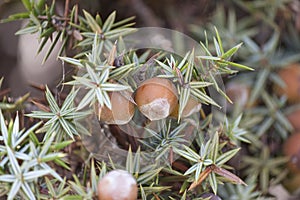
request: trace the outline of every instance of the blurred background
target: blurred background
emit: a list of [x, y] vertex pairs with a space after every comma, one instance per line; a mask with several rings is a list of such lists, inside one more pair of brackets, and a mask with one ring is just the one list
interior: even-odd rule
[[[4, 75], [5, 79], [2, 88], [10, 88], [12, 96], [16, 97], [22, 95], [28, 91], [37, 95], [37, 90], [28, 85], [33, 84], [47, 84], [51, 87], [55, 87], [60, 81], [63, 69], [61, 63], [56, 61], [54, 54], [49, 58], [45, 64], [41, 64], [45, 52], [41, 52], [41, 54], [37, 55], [38, 44], [37, 35], [28, 35], [16, 36], [15, 32], [25, 25], [25, 22], [19, 21], [4, 23], [0, 24], [0, 77]], [[118, 1], [102, 0], [97, 1], [91, 0], [71, 0], [70, 4], [79, 4], [79, 10], [85, 9], [93, 14], [100, 13], [104, 20], [112, 11], [117, 10], [117, 20], [132, 16], [136, 16], [136, 27], [151, 26], [156, 26], [174, 29], [185, 32], [189, 32], [189, 25], [193, 23], [198, 24], [205, 23], [213, 14], [216, 7], [217, 1], [202, 0], [196, 1], [189, 0], [185, 1], [166, 0], [157, 2], [152, 1], [134, 0], [116, 0]], [[18, 0], [2, 0], [0, 4], [0, 19], [5, 19], [10, 15], [24, 10], [22, 3]], [[56, 2], [59, 5], [56, 12], [63, 16], [64, 2], [60, 0]]]

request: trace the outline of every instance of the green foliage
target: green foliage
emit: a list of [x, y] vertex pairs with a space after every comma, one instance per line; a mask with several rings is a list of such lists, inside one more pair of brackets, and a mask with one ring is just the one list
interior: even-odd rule
[[0, 146], [1, 151], [0, 151], [2, 159], [1, 163], [1, 167], [0, 180], [4, 183], [10, 184], [10, 188], [7, 192], [7, 199], [14, 199], [18, 194], [25, 198], [26, 197], [30, 199], [36, 199], [34, 186], [34, 182], [41, 178], [47, 174], [53, 174], [59, 177], [46, 163], [50, 158], [43, 160], [43, 159], [54, 155], [45, 155], [47, 152], [44, 153], [39, 162], [40, 166], [44, 166], [41, 169], [30, 164], [37, 161], [35, 159], [32, 155], [33, 152], [29, 150], [28, 135], [33, 131], [40, 125], [39, 123], [34, 126], [30, 129], [25, 132], [23, 131], [19, 131], [19, 117], [17, 116], [14, 122], [10, 123], [9, 127], [6, 126], [4, 118], [2, 113], [0, 110], [0, 115], [1, 131], [2, 135], [1, 140], [5, 144]]
[[[218, 133], [215, 133], [213, 137], [204, 144], [201, 145], [199, 154], [194, 151], [188, 147], [185, 147], [185, 151], [177, 150], [179, 154], [193, 163], [193, 164], [185, 173], [185, 175], [193, 174], [194, 179], [192, 184], [189, 189], [190, 190], [194, 188], [203, 182], [208, 175], [208, 181], [212, 189], [215, 194], [217, 193], [217, 182], [222, 182], [222, 179], [218, 179], [217, 174], [222, 176], [232, 182], [240, 184], [244, 182], [226, 170], [222, 169], [222, 166], [236, 154], [240, 149], [233, 149], [223, 154], [218, 153], [223, 149], [219, 149], [219, 138]], [[223, 171], [223, 173], [219, 172]]]
[[272, 158], [270, 155], [269, 149], [267, 147], [263, 148], [260, 154], [255, 159], [254, 157], [246, 156], [243, 158], [245, 166], [247, 168], [245, 172], [247, 174], [253, 174], [251, 175], [257, 178], [259, 177], [260, 187], [262, 191], [262, 192], [267, 193], [268, 187], [270, 183], [270, 178], [273, 176], [277, 176], [281, 174], [283, 169], [279, 168], [288, 161], [288, 158], [284, 157], [280, 157]]
[[81, 123], [76, 123], [76, 121], [85, 117], [90, 113], [86, 111], [82, 112], [77, 111], [77, 109], [74, 104], [74, 100], [78, 91], [73, 90], [69, 94], [60, 108], [55, 99], [48, 88], [46, 88], [46, 98], [49, 104], [50, 112], [40, 111], [34, 111], [30, 114], [27, 114], [28, 117], [32, 117], [41, 119], [45, 119], [48, 121], [44, 125], [39, 131], [42, 132], [46, 132], [44, 140], [48, 139], [49, 136], [55, 132], [59, 135], [57, 141], [61, 141], [63, 138], [67, 138], [65, 134], [74, 140], [74, 135], [79, 135], [79, 132], [83, 134], [88, 134], [88, 131], [84, 127], [79, 124]]
[[239, 145], [240, 141], [247, 143], [251, 143], [250, 142], [246, 137], [247, 131], [243, 129], [239, 128], [239, 125], [242, 118], [242, 115], [239, 115], [233, 123], [229, 123], [229, 122], [227, 118], [225, 120], [225, 125], [224, 130], [226, 137], [228, 137], [230, 141], [231, 142], [235, 145]]
[[[4, 97], [0, 103], [0, 124], [1, 128], [0, 143], [0, 195], [10, 199], [50, 199], [90, 199], [97, 198], [97, 182], [111, 169], [125, 169], [136, 178], [139, 189], [139, 197], [143, 199], [203, 199], [201, 194], [211, 192], [225, 199], [267, 199], [270, 184], [279, 183], [286, 177], [282, 170], [288, 159], [284, 157], [267, 142], [277, 140], [281, 142], [286, 139], [293, 128], [286, 117], [284, 110], [288, 103], [284, 97], [270, 93], [274, 85], [284, 85], [276, 71], [291, 63], [299, 61], [299, 49], [296, 45], [288, 51], [284, 49], [291, 45], [291, 40], [287, 39], [282, 43], [282, 31], [276, 15], [286, 9], [289, 1], [232, 1], [227, 11], [221, 2], [209, 23], [203, 28], [196, 25], [191, 25], [191, 30], [200, 40], [200, 45], [204, 53], [198, 56], [193, 48], [181, 58], [174, 54], [149, 51], [141, 52], [126, 48], [123, 37], [136, 31], [132, 17], [116, 22], [116, 12], [112, 12], [104, 21], [98, 13], [94, 16], [84, 9], [81, 16], [77, 5], [71, 8], [65, 8], [64, 16], [59, 16], [56, 12], [56, 0], [49, 4], [43, 0], [34, 1], [22, 0], [26, 12], [13, 14], [2, 22], [7, 22], [22, 19], [28, 19], [27, 25], [15, 34], [28, 34], [37, 33], [41, 42], [37, 53], [44, 49], [47, 41], [51, 41], [51, 45], [46, 54], [43, 62], [47, 60], [56, 45], [60, 45], [58, 56], [60, 60], [73, 66], [76, 73], [64, 85], [68, 93], [64, 98], [54, 94], [46, 86], [45, 95], [46, 105], [40, 102], [32, 101], [34, 105], [40, 109], [27, 114], [25, 120], [21, 114], [25, 107], [33, 104], [28, 102], [30, 95], [25, 95], [13, 102]], [[82, 119], [88, 121], [93, 113], [100, 115], [102, 106], [112, 109], [109, 93], [115, 91], [135, 91], [141, 81], [138, 77], [148, 78], [154, 76], [163, 77], [172, 81], [177, 88], [179, 109], [177, 119], [169, 117], [156, 122], [157, 127], [147, 126], [148, 120], [141, 121], [143, 132], [147, 137], [133, 142], [129, 139], [125, 142], [128, 148], [125, 166], [112, 162], [97, 161], [93, 154], [82, 160], [82, 175], [70, 167], [66, 155], [71, 154], [73, 146], [82, 145], [81, 138], [92, 133], [89, 128], [81, 124]], [[213, 87], [219, 96], [232, 103], [223, 86], [215, 77], [220, 75], [226, 81], [237, 74], [250, 85], [249, 96], [245, 107], [236, 112], [218, 113], [206, 113], [216, 108], [221, 110], [222, 106], [208, 91]], [[199, 114], [187, 119], [182, 117], [183, 111], [191, 95], [205, 106], [212, 106], [209, 111], [202, 107]], [[228, 161], [241, 155], [241, 165], [228, 166]], [[60, 172], [53, 169], [60, 167], [68, 171], [72, 178], [63, 178]], [[141, 162], [146, 159], [155, 161], [142, 169]], [[245, 9], [245, 16], [240, 19], [236, 7]], [[220, 117], [226, 119], [220, 123], [213, 123], [212, 119]], [[187, 138], [187, 132], [193, 132], [190, 142]], [[30, 125], [24, 126], [22, 121], [29, 121]], [[132, 96], [125, 98], [134, 103]], [[288, 32], [298, 38], [296, 32]], [[77, 153], [84, 157], [84, 151]], [[281, 137], [271, 138], [274, 134]], [[72, 56], [67, 54], [72, 49]], [[12, 120], [16, 110], [16, 118]], [[136, 145], [135, 152], [131, 148]], [[174, 161], [174, 153], [178, 156]]]
[[235, 188], [234, 186], [230, 184], [226, 184], [220, 187], [223, 189], [220, 193], [220, 196], [225, 199], [239, 200], [242, 199], [246, 200], [250, 200], [265, 199], [259, 197], [262, 196], [262, 192], [256, 190], [256, 178], [252, 176], [249, 176], [249, 178], [247, 178], [246, 182], [248, 186], [246, 187], [239, 185], [238, 184]]

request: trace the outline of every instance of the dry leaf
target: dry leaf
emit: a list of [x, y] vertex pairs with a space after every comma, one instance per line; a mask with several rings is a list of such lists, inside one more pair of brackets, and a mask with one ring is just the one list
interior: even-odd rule
[[200, 173], [199, 178], [198, 180], [193, 182], [189, 188], [188, 191], [189, 191], [193, 189], [202, 183], [212, 171], [211, 166], [208, 166], [204, 171]]
[[225, 169], [219, 167], [215, 165], [211, 165], [212, 171], [217, 174], [228, 179], [232, 182], [236, 184], [242, 184], [246, 186], [247, 186], [247, 184], [237, 176], [234, 174]]

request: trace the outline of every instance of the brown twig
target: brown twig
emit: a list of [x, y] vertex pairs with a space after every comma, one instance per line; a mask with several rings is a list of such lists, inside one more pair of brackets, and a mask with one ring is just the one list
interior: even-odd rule
[[3, 96], [4, 96], [9, 93], [10, 93], [11, 89], [10, 88], [6, 88], [8, 89], [5, 89], [1, 91], [0, 92], [0, 97]]
[[[66, 0], [65, 2], [64, 17], [66, 19], [67, 19], [69, 11], [69, 6], [70, 0]], [[67, 24], [67, 20], [64, 21], [64, 26], [68, 25]]]

